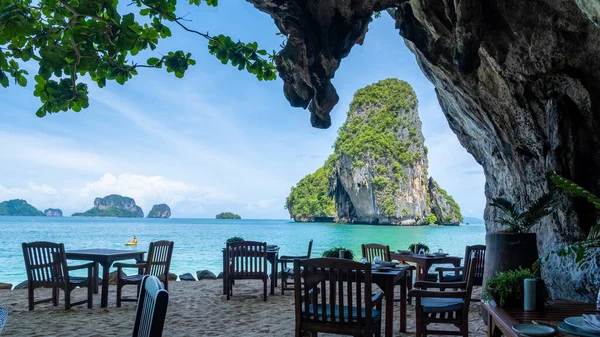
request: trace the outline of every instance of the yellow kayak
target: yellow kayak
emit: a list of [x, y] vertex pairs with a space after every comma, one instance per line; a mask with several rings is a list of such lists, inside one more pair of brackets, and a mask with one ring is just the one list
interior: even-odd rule
[[138, 243], [136, 242], [126, 242], [125, 245], [128, 246], [137, 246]]

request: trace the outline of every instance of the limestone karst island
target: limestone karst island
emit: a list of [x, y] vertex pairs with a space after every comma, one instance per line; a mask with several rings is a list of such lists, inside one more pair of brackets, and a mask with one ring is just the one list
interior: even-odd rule
[[600, 337], [600, 0], [138, 0], [134, 1], [52, 0], [0, 0], [0, 336], [267, 337], [311, 336], [412, 337], [441, 336], [484, 337]]

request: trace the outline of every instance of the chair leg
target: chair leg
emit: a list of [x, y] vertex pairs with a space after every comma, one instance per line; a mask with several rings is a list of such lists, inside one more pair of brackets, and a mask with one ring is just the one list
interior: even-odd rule
[[122, 289], [123, 285], [119, 283], [118, 279], [117, 282], [117, 292], [116, 307], [121, 307], [122, 291]]
[[264, 301], [267, 301], [267, 284], [268, 282], [266, 278], [263, 281], [263, 291]]
[[90, 280], [90, 282], [87, 287], [88, 296], [87, 301], [87, 305], [88, 309], [92, 309], [93, 307], [93, 287]]
[[232, 294], [232, 289], [233, 281], [229, 279], [228, 279], [226, 283], [227, 287], [226, 291], [227, 293], [227, 300], [230, 300], [230, 298]]
[[65, 294], [65, 310], [69, 310], [71, 307], [71, 289], [68, 288], [68, 286], [64, 289], [63, 290]]
[[30, 285], [28, 285], [28, 303], [29, 311], [35, 310], [34, 309], [34, 291], [32, 286]]
[[54, 287], [52, 291], [53, 301], [53, 306], [58, 306], [59, 294], [59, 289], [58, 287]]

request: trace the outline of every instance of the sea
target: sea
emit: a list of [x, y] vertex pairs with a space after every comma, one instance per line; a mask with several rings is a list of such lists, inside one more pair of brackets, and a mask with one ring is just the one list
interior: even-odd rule
[[[270, 245], [278, 245], [282, 255], [305, 255], [309, 240], [314, 239], [312, 257], [319, 257], [324, 250], [335, 247], [344, 247], [353, 251], [356, 259], [360, 259], [360, 246], [364, 243], [377, 243], [389, 245], [392, 250], [405, 249], [412, 243], [421, 242], [427, 244], [434, 253], [440, 249], [452, 255], [463, 256], [466, 245], [483, 244], [486, 240], [484, 223], [455, 226], [428, 226], [408, 227], [361, 225], [326, 223], [297, 223], [292, 220], [228, 220], [175, 218], [165, 219], [129, 218], [34, 217], [0, 216], [0, 282], [16, 284], [26, 280], [26, 275], [21, 244], [25, 242], [44, 241], [64, 243], [66, 250], [98, 248], [132, 250], [147, 250], [150, 241], [163, 240], [175, 241], [171, 270], [175, 274], [191, 273], [195, 276], [197, 271], [206, 269], [218, 274], [222, 268], [222, 250], [228, 237], [239, 236], [247, 240], [266, 242]], [[139, 243], [137, 247], [124, 246], [135, 235]], [[68, 261], [74, 265], [82, 261]]]

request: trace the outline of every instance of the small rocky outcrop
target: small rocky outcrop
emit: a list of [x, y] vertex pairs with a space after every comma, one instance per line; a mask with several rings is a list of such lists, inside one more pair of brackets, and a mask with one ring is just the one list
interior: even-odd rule
[[13, 290], [27, 289], [28, 285], [28, 281], [26, 280], [24, 281], [23, 281], [15, 286], [14, 286]]
[[168, 276], [168, 280], [173, 281], [177, 280], [177, 274], [173, 273], [169, 273]]
[[186, 274], [179, 275], [180, 282], [181, 281], [197, 281], [191, 273], [184, 273]]
[[170, 207], [166, 204], [158, 204], [153, 206], [151, 210], [146, 217], [151, 218], [169, 218], [171, 215], [171, 211]]
[[1, 283], [0, 281], [0, 290], [11, 290], [13, 285], [9, 283]]
[[437, 224], [444, 225], [457, 225], [461, 223], [463, 219], [458, 205], [455, 201], [446, 191], [442, 189], [432, 177], [430, 176], [428, 186], [428, 194], [431, 213], [434, 214], [437, 219]]
[[53, 208], [49, 208], [45, 210], [44, 211], [45, 216], [50, 217], [62, 217], [63, 215], [62, 210]]
[[[117, 283], [117, 271], [114, 271], [109, 273], [109, 277], [108, 280], [109, 284], [114, 285], [118, 284]], [[121, 271], [121, 278], [127, 276], [125, 272]], [[100, 281], [99, 282], [100, 284]]]
[[217, 274], [217, 279], [222, 279], [224, 275], [224, 273], [223, 272], [219, 272], [218, 276]]
[[89, 217], [136, 217], [140, 218], [144, 216], [143, 210], [138, 206], [136, 204], [134, 199], [114, 194], [101, 198], [96, 198], [94, 201], [94, 207], [86, 212], [80, 213], [75, 213], [71, 216], [78, 217], [76, 216]]
[[241, 216], [237, 214], [230, 212], [222, 212], [218, 214], [217, 214], [215, 218], [218, 219], [241, 219]]
[[212, 272], [208, 270], [200, 270], [202, 271], [197, 271], [197, 280], [199, 281], [205, 279], [214, 280], [212, 279], [217, 279], [217, 276]]
[[44, 216], [44, 213], [40, 211], [28, 203], [24, 200], [20, 199], [11, 200], [0, 202], [0, 215], [5, 216]]

